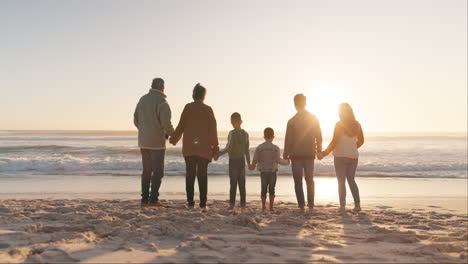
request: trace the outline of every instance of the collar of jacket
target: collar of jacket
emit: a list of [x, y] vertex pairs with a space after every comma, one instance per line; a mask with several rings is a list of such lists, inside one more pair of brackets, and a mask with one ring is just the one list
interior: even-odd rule
[[157, 89], [150, 89], [150, 92], [154, 92], [158, 93], [165, 98], [167, 97], [163, 92]]

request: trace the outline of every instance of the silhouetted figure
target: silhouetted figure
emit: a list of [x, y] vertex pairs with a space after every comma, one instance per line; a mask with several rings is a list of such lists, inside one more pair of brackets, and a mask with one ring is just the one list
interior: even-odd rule
[[268, 127], [264, 131], [264, 136], [265, 142], [261, 144], [256, 148], [252, 162], [252, 163], [249, 167], [250, 170], [254, 170], [258, 163], [258, 169], [261, 174], [261, 190], [262, 210], [266, 210], [266, 197], [267, 191], [269, 194], [269, 210], [273, 212], [273, 207], [275, 195], [275, 189], [277, 177], [278, 164], [285, 165], [289, 165], [289, 160], [281, 159], [280, 151], [279, 147], [272, 143], [274, 139], [274, 130]]
[[[150, 91], [145, 95], [141, 97], [136, 107], [134, 114], [134, 123], [138, 130], [138, 144], [141, 150], [143, 167], [142, 179], [141, 183], [142, 185], [141, 202], [142, 206], [147, 206], [149, 201], [149, 206], [166, 206], [159, 202], [159, 190], [164, 173], [164, 161], [167, 137], [174, 132], [171, 122], [171, 111], [169, 105], [166, 100], [164, 80], [160, 78], [153, 79]], [[151, 185], [151, 193], [150, 190], [150, 183]]]
[[320, 125], [318, 119], [305, 109], [306, 105], [306, 97], [302, 94], [297, 94], [294, 98], [294, 102], [297, 112], [288, 122], [286, 132], [283, 158], [292, 160], [292, 171], [295, 184], [295, 190], [299, 208], [303, 211], [305, 204], [302, 183], [302, 178], [304, 174], [307, 187], [307, 200], [309, 209], [312, 210], [314, 206], [314, 163], [316, 152], [320, 152], [322, 148], [322, 135]]
[[245, 178], [246, 174], [245, 170], [246, 160], [249, 167], [250, 165], [249, 138], [248, 133], [241, 128], [242, 123], [242, 119], [239, 113], [236, 112], [231, 115], [231, 123], [234, 129], [229, 132], [227, 144], [225, 148], [218, 153], [218, 156], [228, 153], [229, 157], [229, 166], [230, 188], [230, 204], [228, 210], [234, 210], [237, 186], [239, 186], [240, 200], [240, 204], [243, 209], [246, 205], [246, 197]]
[[207, 199], [207, 168], [213, 157], [217, 155], [218, 150], [217, 123], [212, 108], [204, 103], [206, 92], [206, 88], [198, 84], [194, 87], [192, 95], [194, 102], [187, 104], [184, 108], [178, 125], [174, 133], [170, 139], [170, 142], [175, 145], [183, 135], [183, 147], [182, 149], [186, 164], [186, 188], [188, 207], [194, 207], [194, 186], [195, 178], [198, 178], [198, 183], [200, 195], [200, 207], [205, 210]]
[[360, 202], [359, 190], [355, 180], [355, 175], [358, 163], [359, 154], [358, 149], [360, 147], [364, 144], [364, 137], [361, 125], [356, 119], [353, 111], [350, 105], [346, 103], [341, 103], [339, 109], [339, 115], [340, 121], [336, 123], [334, 130], [333, 138], [328, 147], [323, 152], [318, 154], [318, 158], [321, 159], [333, 151], [335, 169], [338, 182], [338, 186], [340, 203], [340, 209], [344, 211], [346, 203], [346, 180], [347, 180], [354, 199], [355, 206], [354, 211], [361, 211]]

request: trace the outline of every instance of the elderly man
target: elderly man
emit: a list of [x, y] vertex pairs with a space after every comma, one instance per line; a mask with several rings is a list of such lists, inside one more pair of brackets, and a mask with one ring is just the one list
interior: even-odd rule
[[141, 206], [167, 207], [159, 202], [159, 190], [164, 173], [164, 163], [166, 144], [167, 138], [173, 134], [174, 129], [171, 123], [171, 111], [169, 105], [166, 100], [164, 80], [160, 78], [155, 78], [152, 82], [151, 88], [148, 93], [141, 97], [136, 107], [134, 114], [134, 123], [138, 130], [138, 144], [141, 150], [143, 167], [142, 179]]

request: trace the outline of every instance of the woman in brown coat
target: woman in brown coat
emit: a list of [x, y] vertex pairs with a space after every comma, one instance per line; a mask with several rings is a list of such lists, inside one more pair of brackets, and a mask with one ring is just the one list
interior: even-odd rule
[[200, 208], [206, 209], [207, 193], [207, 168], [209, 163], [219, 150], [217, 132], [217, 126], [215, 117], [212, 108], [204, 103], [206, 92], [206, 88], [202, 86], [198, 83], [194, 88], [192, 98], [195, 101], [186, 105], [183, 111], [178, 125], [170, 140], [171, 144], [176, 145], [183, 134], [183, 145], [182, 150], [186, 164], [186, 186], [187, 200], [189, 208], [194, 208], [194, 189], [195, 177], [198, 181], [200, 197]]

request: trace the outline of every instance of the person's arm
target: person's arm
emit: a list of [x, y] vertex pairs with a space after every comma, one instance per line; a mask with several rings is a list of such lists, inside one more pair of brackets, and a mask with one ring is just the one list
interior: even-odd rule
[[286, 159], [290, 158], [290, 153], [292, 146], [292, 141], [293, 139], [291, 133], [292, 135], [292, 129], [290, 125], [290, 120], [287, 125], [286, 133], [285, 134], [284, 147], [283, 158]]
[[213, 155], [216, 155], [216, 160], [217, 158], [217, 154], [219, 150], [219, 145], [217, 131], [217, 124], [215, 116], [213, 111], [210, 107], [209, 116], [209, 136], [210, 144], [212, 149]]
[[180, 120], [177, 127], [170, 137], [169, 142], [174, 145], [176, 145], [178, 141], [179, 141], [183, 134], [185, 129], [187, 114], [187, 106], [185, 106], [181, 115]]
[[287, 159], [282, 159], [280, 154], [280, 150], [278, 147], [277, 156], [277, 163], [281, 165], [289, 165], [289, 160]]
[[227, 140], [227, 144], [226, 144], [225, 148], [224, 148], [218, 152], [218, 156], [221, 156], [229, 152], [231, 148], [232, 144], [232, 132], [233, 131], [229, 132]]
[[337, 123], [335, 126], [332, 140], [329, 144], [328, 146], [322, 153], [324, 157], [328, 155], [336, 146], [338, 141], [338, 139], [341, 133], [341, 128], [339, 124]]
[[357, 142], [357, 148], [360, 148], [364, 143], [364, 136], [363, 131], [361, 125], [359, 125], [358, 139]]
[[135, 127], [139, 128], [138, 127], [139, 122], [138, 117], [138, 107], [139, 103], [138, 103], [135, 109], [134, 114], [134, 121], [133, 119]]
[[250, 152], [249, 147], [249, 136], [247, 132], [245, 132], [246, 140], [246, 144], [245, 149], [244, 151], [247, 163], [247, 164], [251, 164]]
[[316, 119], [315, 133], [316, 145], [316, 149], [317, 153], [320, 152], [322, 152], [322, 133], [319, 121], [320, 120]]
[[162, 127], [164, 131], [167, 136], [171, 136], [174, 132], [174, 130], [173, 126], [171, 122], [171, 110], [169, 104], [166, 102], [163, 103], [158, 106], [159, 110], [158, 112], [159, 114], [159, 119], [161, 123]]
[[255, 169], [258, 162], [259, 156], [258, 146], [254, 152], [254, 156], [253, 156], [251, 164], [249, 166], [249, 170], [253, 170]]

